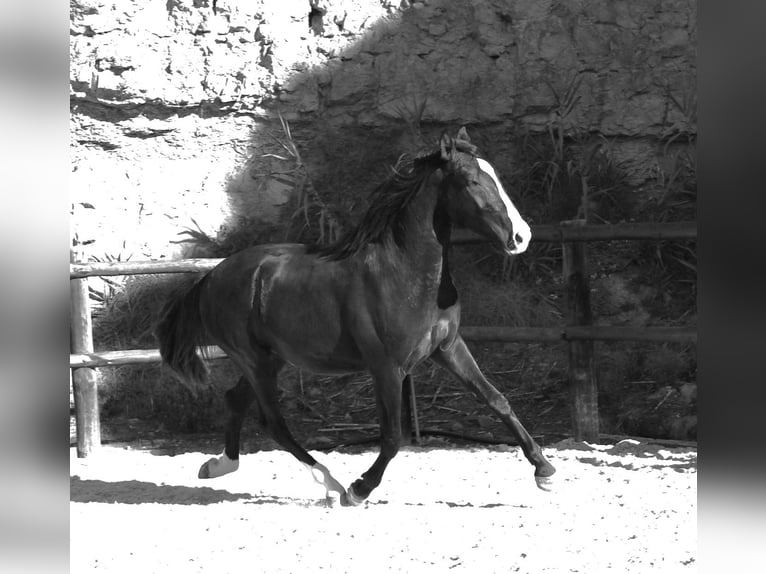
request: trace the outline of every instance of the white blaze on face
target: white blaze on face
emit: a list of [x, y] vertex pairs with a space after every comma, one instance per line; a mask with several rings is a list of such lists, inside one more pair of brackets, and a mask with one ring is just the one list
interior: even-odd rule
[[509, 251], [510, 254], [518, 254], [525, 251], [531, 238], [531, 230], [529, 226], [522, 218], [520, 214], [513, 204], [505, 191], [496, 174], [493, 167], [485, 160], [480, 158], [476, 158], [480, 169], [488, 175], [494, 182], [500, 197], [507, 210], [507, 214], [511, 222], [514, 234], [513, 241], [513, 246]]

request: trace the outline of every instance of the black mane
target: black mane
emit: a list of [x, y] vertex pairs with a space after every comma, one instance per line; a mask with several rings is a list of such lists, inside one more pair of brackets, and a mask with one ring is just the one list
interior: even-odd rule
[[[382, 242], [388, 232], [392, 232], [395, 245], [402, 247], [405, 229], [403, 216], [410, 201], [415, 197], [430, 174], [442, 164], [441, 151], [436, 151], [412, 156], [405, 154], [401, 156], [394, 167], [391, 177], [376, 187], [371, 194], [369, 207], [357, 226], [345, 234], [336, 242], [327, 246], [310, 246], [307, 252], [317, 254], [321, 257], [332, 260], [341, 260], [353, 255], [369, 244]], [[455, 141], [457, 151], [476, 155], [476, 148], [468, 142]]]

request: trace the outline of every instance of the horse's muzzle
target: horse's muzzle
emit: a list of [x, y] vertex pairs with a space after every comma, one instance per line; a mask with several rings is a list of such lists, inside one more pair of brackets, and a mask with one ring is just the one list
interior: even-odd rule
[[523, 253], [527, 248], [531, 239], [531, 230], [527, 222], [521, 221], [515, 227], [510, 236], [508, 243], [505, 247], [505, 252], [509, 255], [517, 255]]

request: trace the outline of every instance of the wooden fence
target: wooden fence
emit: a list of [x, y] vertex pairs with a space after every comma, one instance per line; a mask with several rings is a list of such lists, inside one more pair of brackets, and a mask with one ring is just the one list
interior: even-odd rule
[[[592, 325], [585, 252], [586, 242], [621, 240], [694, 240], [697, 236], [696, 223], [639, 223], [608, 225], [586, 225], [580, 219], [556, 225], [536, 226], [532, 228], [534, 241], [561, 242], [563, 247], [563, 271], [566, 288], [566, 324], [560, 327], [461, 327], [460, 333], [466, 340], [504, 342], [567, 342], [568, 349], [573, 431], [575, 440], [595, 440], [599, 433], [599, 426], [596, 379], [594, 369], [593, 340], [697, 343], [696, 329], [691, 327], [621, 327]], [[188, 259], [171, 261], [115, 262], [99, 263], [87, 262], [82, 251], [72, 250], [70, 266], [71, 303], [71, 348], [70, 361], [77, 430], [77, 455], [84, 458], [100, 445], [96, 368], [126, 364], [157, 363], [161, 361], [158, 350], [128, 350], [94, 353], [87, 277], [103, 276], [202, 272], [212, 269], [222, 259]], [[483, 238], [464, 232], [453, 239], [454, 244], [469, 244], [483, 242]], [[211, 358], [225, 358], [225, 353], [214, 346], [207, 354]]]

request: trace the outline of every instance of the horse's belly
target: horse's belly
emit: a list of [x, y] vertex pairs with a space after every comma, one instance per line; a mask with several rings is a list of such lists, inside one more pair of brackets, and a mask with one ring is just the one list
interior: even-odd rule
[[299, 368], [316, 373], [327, 374], [339, 374], [363, 370], [366, 368], [360, 352], [351, 336], [338, 316], [329, 309], [297, 310], [298, 304], [284, 309], [297, 309], [294, 313], [282, 312], [275, 316], [268, 317], [260, 325], [260, 330], [268, 344], [280, 357]]
[[359, 354], [350, 349], [335, 348], [334, 350], [298, 348], [284, 343], [275, 345], [274, 349], [281, 358], [299, 368], [316, 374], [337, 375], [366, 370], [366, 366]]

